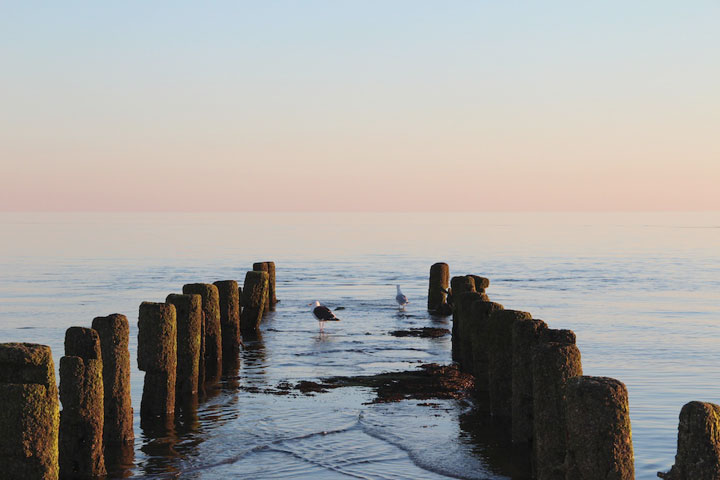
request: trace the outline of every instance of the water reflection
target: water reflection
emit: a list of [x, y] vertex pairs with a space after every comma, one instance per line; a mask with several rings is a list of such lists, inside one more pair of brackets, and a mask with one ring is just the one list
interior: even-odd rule
[[459, 435], [459, 441], [470, 446], [473, 452], [487, 465], [488, 469], [498, 474], [509, 477], [513, 480], [528, 480], [532, 479], [531, 468], [531, 453], [530, 448], [514, 446], [511, 441], [511, 424], [509, 420], [494, 418], [489, 414], [489, 405], [483, 402], [479, 403], [458, 417]]
[[107, 472], [109, 478], [127, 478], [132, 477], [135, 459], [135, 448], [134, 444], [127, 444], [107, 443], [104, 448], [104, 455]]

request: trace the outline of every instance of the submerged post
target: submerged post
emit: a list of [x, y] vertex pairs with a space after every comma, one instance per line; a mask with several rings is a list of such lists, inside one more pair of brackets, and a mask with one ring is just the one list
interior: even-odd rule
[[134, 442], [133, 421], [133, 412], [130, 393], [130, 376], [129, 327], [127, 318], [120, 314], [113, 314], [105, 317], [96, 317], [92, 322], [92, 327], [99, 335], [103, 369], [104, 419], [103, 436], [106, 447], [112, 444], [130, 444]]
[[201, 362], [204, 366], [204, 379], [205, 383], [215, 383], [220, 379], [222, 368], [222, 338], [220, 317], [219, 293], [216, 286], [211, 284], [197, 283], [184, 285], [183, 294], [197, 294], [201, 296], [202, 300], [202, 306], [204, 317], [204, 340], [203, 344], [204, 352], [204, 358]]
[[533, 373], [532, 350], [539, 342], [542, 334], [548, 327], [544, 321], [537, 319], [522, 319], [514, 322], [512, 330], [512, 442], [516, 444], [530, 444], [533, 439]]
[[449, 285], [449, 268], [448, 264], [440, 262], [432, 265], [430, 269], [429, 279], [428, 300], [427, 307], [429, 312], [437, 313], [441, 313], [445, 310], [447, 293]]
[[513, 353], [513, 326], [515, 322], [532, 319], [531, 313], [513, 310], [498, 310], [490, 315], [487, 323], [488, 379], [489, 389], [490, 409], [493, 416], [508, 419], [512, 418]]
[[575, 344], [551, 342], [540, 342], [533, 350], [533, 419], [534, 423], [533, 464], [535, 476], [539, 480], [565, 479], [566, 433], [565, 402], [565, 383], [571, 378], [582, 375], [581, 355]]
[[243, 287], [243, 307], [240, 320], [240, 326], [243, 336], [248, 335], [254, 335], [258, 330], [263, 314], [266, 298], [268, 294], [268, 276], [267, 272], [259, 271], [247, 271]]
[[97, 331], [89, 328], [71, 327], [65, 332], [65, 356], [60, 359], [60, 385], [59, 392], [63, 408], [60, 417], [59, 454], [60, 476], [64, 478], [92, 477], [106, 474], [103, 445], [104, 403], [103, 369], [100, 339]]
[[668, 473], [658, 473], [659, 477], [669, 480], [683, 480], [687, 479], [700, 480], [717, 480], [720, 476], [720, 406], [712, 403], [693, 401], [684, 405], [680, 412], [678, 429], [677, 452], [674, 465]]
[[219, 299], [223, 360], [231, 364], [233, 360], [237, 358], [240, 350], [241, 341], [240, 336], [240, 305], [239, 288], [237, 282], [233, 280], [227, 280], [214, 282], [219, 292]]
[[203, 313], [202, 308], [202, 298], [196, 294], [169, 294], [166, 298], [166, 303], [174, 306], [176, 311], [177, 335], [177, 359], [176, 382], [176, 403], [181, 399], [186, 399], [197, 394], [199, 387], [199, 372]]
[[[566, 461], [567, 469], [566, 478], [575, 478], [587, 480], [605, 480], [609, 478], [616, 480], [634, 480], [634, 460], [628, 402], [628, 393], [624, 383], [611, 378], [601, 377], [577, 376], [568, 380], [565, 389], [566, 398], [567, 450]], [[691, 475], [682, 478], [700, 479], [697, 475]]]
[[177, 350], [176, 311], [174, 306], [163, 303], [143, 302], [139, 309], [138, 334], [138, 367], [145, 372], [144, 384], [141, 405], [141, 417], [149, 418], [156, 417], [165, 417], [174, 414], [177, 360]]
[[2, 474], [10, 478], [40, 478], [50, 480], [56, 480], [59, 476], [58, 451], [59, 407], [54, 368], [50, 347], [43, 345], [24, 343], [1, 343], [0, 348], [0, 433], [0, 465], [2, 465]]

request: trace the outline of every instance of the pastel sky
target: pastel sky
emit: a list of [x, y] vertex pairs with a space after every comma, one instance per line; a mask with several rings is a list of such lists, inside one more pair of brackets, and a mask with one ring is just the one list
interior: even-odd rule
[[0, 211], [233, 211], [720, 210], [720, 4], [717, 0], [555, 1], [463, 1], [377, 0], [179, 2], [13, 1], [0, 3]]

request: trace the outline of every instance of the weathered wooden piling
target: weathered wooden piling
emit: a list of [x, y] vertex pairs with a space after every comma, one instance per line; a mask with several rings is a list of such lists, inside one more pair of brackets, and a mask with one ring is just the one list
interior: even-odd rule
[[430, 269], [429, 279], [428, 300], [427, 307], [429, 312], [438, 313], [442, 313], [446, 304], [447, 291], [449, 286], [449, 266], [445, 263], [440, 262], [432, 265]]
[[141, 403], [141, 417], [164, 417], [174, 414], [177, 360], [177, 340], [176, 311], [174, 305], [162, 303], [144, 302], [139, 307], [138, 336], [138, 367], [145, 372], [143, 392]]
[[253, 264], [253, 271], [263, 271], [268, 273], [268, 295], [265, 304], [265, 312], [270, 311], [275, 309], [275, 304], [277, 303], [276, 292], [276, 281], [275, 264], [271, 261], [267, 261], [265, 262], [257, 262]]
[[452, 361], [461, 362], [461, 348], [460, 344], [459, 327], [460, 321], [458, 313], [459, 300], [462, 294], [468, 292], [475, 292], [474, 280], [468, 276], [456, 276], [451, 278], [451, 287], [449, 301], [452, 309], [453, 321], [451, 335], [451, 349]]
[[220, 378], [222, 370], [222, 336], [220, 318], [219, 293], [217, 287], [211, 284], [197, 283], [184, 285], [183, 294], [199, 294], [202, 299], [202, 307], [204, 315], [204, 342], [203, 340], [204, 357], [200, 364], [204, 364], [204, 379], [205, 383], [216, 383]]
[[133, 411], [130, 392], [130, 376], [129, 327], [127, 318], [120, 314], [113, 314], [105, 317], [96, 317], [92, 322], [92, 328], [99, 334], [103, 371], [104, 415], [103, 440], [106, 446], [116, 444], [130, 444], [134, 442], [133, 419]]
[[177, 334], [177, 351], [176, 390], [176, 402], [185, 397], [190, 397], [198, 393], [199, 385], [200, 352], [201, 348], [202, 324], [203, 313], [201, 296], [196, 294], [169, 294], [166, 298], [166, 303], [174, 305], [176, 312]]
[[258, 331], [260, 323], [262, 319], [266, 298], [268, 294], [268, 273], [261, 271], [247, 271], [243, 287], [243, 299], [242, 303], [243, 307], [240, 319], [240, 328], [243, 335], [252, 335]]
[[469, 275], [467, 276], [473, 279], [474, 286], [476, 291], [482, 293], [490, 286], [490, 282], [488, 278], [476, 275]]
[[533, 318], [529, 313], [515, 310], [499, 310], [492, 313], [489, 317], [487, 323], [488, 378], [489, 390], [490, 410], [493, 416], [508, 419], [512, 417], [513, 348], [512, 341], [513, 326], [515, 322]]
[[[601, 377], [578, 376], [568, 379], [565, 387], [567, 436], [566, 479], [601, 480], [634, 480], [634, 460], [628, 402], [628, 393], [624, 383], [611, 378]], [[691, 475], [682, 478], [697, 479], [700, 477]]]
[[675, 459], [675, 463], [670, 471], [666, 473], [658, 473], [659, 477], [669, 480], [715, 480], [720, 479], [720, 406], [712, 403], [693, 401], [684, 405], [680, 412], [678, 429], [677, 452]]
[[533, 437], [533, 378], [532, 349], [539, 343], [542, 333], [549, 327], [543, 320], [529, 318], [514, 321], [512, 328], [512, 443], [517, 444], [531, 444]]
[[481, 301], [472, 303], [469, 318], [468, 330], [470, 331], [472, 356], [472, 373], [475, 377], [475, 387], [480, 396], [484, 396], [489, 392], [488, 373], [488, 349], [487, 336], [488, 320], [491, 314], [496, 311], [505, 309], [501, 304], [493, 302]]
[[65, 356], [61, 358], [59, 371], [60, 375], [59, 394], [63, 408], [60, 416], [59, 455], [60, 478], [82, 478], [105, 475], [105, 469], [103, 439], [104, 415], [104, 392], [102, 355], [99, 334], [94, 329], [79, 327], [70, 327], [65, 334]]
[[223, 358], [228, 365], [235, 363], [234, 360], [238, 357], [242, 342], [240, 336], [240, 305], [239, 288], [237, 282], [233, 280], [216, 281], [214, 284], [218, 289], [219, 295]]
[[455, 299], [456, 303], [456, 313], [454, 319], [455, 334], [457, 337], [455, 343], [457, 350], [457, 361], [462, 371], [472, 373], [473, 365], [471, 324], [472, 308], [473, 303], [478, 302], [484, 302], [488, 301], [488, 297], [484, 293], [472, 292], [463, 292]]
[[59, 476], [58, 451], [59, 415], [58, 392], [55, 381], [54, 365], [50, 347], [43, 345], [24, 343], [1, 343], [0, 348], [0, 462], [4, 478], [57, 480]]
[[565, 403], [565, 383], [571, 378], [582, 375], [581, 355], [575, 344], [551, 342], [540, 342], [533, 350], [533, 419], [534, 423], [533, 462], [535, 477], [539, 480], [565, 480], [566, 432]]

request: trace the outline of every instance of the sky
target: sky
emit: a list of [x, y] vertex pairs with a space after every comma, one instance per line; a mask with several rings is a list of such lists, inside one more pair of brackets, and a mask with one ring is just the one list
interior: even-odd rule
[[720, 210], [720, 4], [717, 0], [557, 1], [428, 1], [416, 0], [64, 2], [0, 1], [0, 211], [575, 211]]

